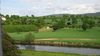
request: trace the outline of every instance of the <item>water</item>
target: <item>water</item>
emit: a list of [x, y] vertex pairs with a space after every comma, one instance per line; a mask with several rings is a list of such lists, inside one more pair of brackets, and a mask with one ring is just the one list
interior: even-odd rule
[[20, 48], [18, 49], [30, 50], [43, 51], [57, 52], [71, 53], [75, 53], [83, 55], [100, 55], [100, 49], [87, 48], [83, 48], [69, 47], [62, 47], [52, 46], [48, 46], [34, 45], [29, 46], [31, 45], [16, 45]]

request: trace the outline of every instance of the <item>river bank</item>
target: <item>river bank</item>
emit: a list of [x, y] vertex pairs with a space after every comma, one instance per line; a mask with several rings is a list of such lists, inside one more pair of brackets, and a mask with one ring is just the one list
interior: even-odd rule
[[[30, 43], [32, 44], [30, 45], [41, 45], [54, 46], [58, 46], [71, 47], [83, 47], [96, 48], [100, 48], [100, 43], [90, 43], [78, 42], [65, 42], [53, 41], [35, 41]], [[22, 44], [24, 45], [29, 44], [27, 42], [23, 41], [15, 41], [14, 44]]]

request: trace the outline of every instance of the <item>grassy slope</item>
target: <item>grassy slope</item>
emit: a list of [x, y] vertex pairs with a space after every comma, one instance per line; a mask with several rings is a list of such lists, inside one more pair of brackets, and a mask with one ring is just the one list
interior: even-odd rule
[[[81, 30], [83, 29], [61, 29], [54, 32], [52, 30], [50, 31], [41, 31], [37, 33], [33, 32], [31, 32], [35, 35], [36, 39], [43, 39], [47, 38], [45, 39], [50, 38], [56, 38], [59, 40], [53, 40], [56, 41], [69, 41], [73, 42], [71, 41], [76, 42], [91, 42], [100, 43], [100, 28], [92, 28], [94, 29], [89, 29], [86, 31]], [[24, 40], [26, 34], [30, 33], [28, 32], [24, 32], [20, 34], [16, 33], [7, 33], [16, 40]], [[92, 40], [78, 40], [80, 39], [94, 39]], [[75, 40], [74, 41], [74, 39], [75, 39]]]
[[55, 52], [50, 52], [38, 51], [26, 50], [22, 50], [22, 55], [20, 56], [86, 56], [84, 55], [72, 54], [67, 53]]

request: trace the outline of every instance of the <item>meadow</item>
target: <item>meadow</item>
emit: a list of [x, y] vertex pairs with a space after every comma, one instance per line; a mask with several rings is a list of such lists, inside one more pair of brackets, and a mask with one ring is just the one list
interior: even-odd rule
[[[31, 33], [35, 35], [35, 40], [37, 41], [38, 40], [51, 41], [57, 41], [70, 42], [87, 42], [96, 43], [100, 43], [100, 28], [96, 28], [88, 29], [87, 31], [83, 31], [81, 28], [73, 29], [65, 28], [67, 29], [60, 29], [56, 31], [54, 31], [51, 29], [39, 29], [41, 30], [37, 33], [33, 31]], [[21, 32], [20, 34], [18, 33], [8, 33], [10, 36], [16, 40], [20, 40], [21, 41], [25, 39], [25, 35], [31, 32]]]

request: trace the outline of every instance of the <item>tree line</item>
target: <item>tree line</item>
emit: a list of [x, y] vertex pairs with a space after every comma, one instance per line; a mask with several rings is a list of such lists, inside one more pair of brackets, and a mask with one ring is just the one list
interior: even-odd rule
[[[98, 16], [99, 17], [95, 16], [91, 16], [83, 15], [85, 16], [81, 15], [63, 15], [62, 17], [58, 16], [59, 17], [55, 16], [51, 15], [52, 16], [47, 16], [35, 17], [34, 15], [28, 16], [29, 15], [24, 16], [14, 15], [9, 16], [11, 15], [3, 15], [1, 14], [0, 16], [2, 16], [6, 18], [7, 20], [2, 22], [2, 25], [34, 25], [40, 28], [45, 27], [43, 26], [47, 26], [50, 25], [48, 26], [54, 28], [52, 29], [57, 29], [66, 27], [71, 28], [85, 28], [83, 30], [86, 28], [84, 27], [91, 28], [95, 26], [96, 26], [100, 27], [100, 17]], [[49, 20], [48, 19], [52, 21], [48, 22], [45, 20]], [[19, 31], [20, 31], [20, 29], [16, 29]], [[79, 22], [79, 21], [81, 21], [80, 25]]]

